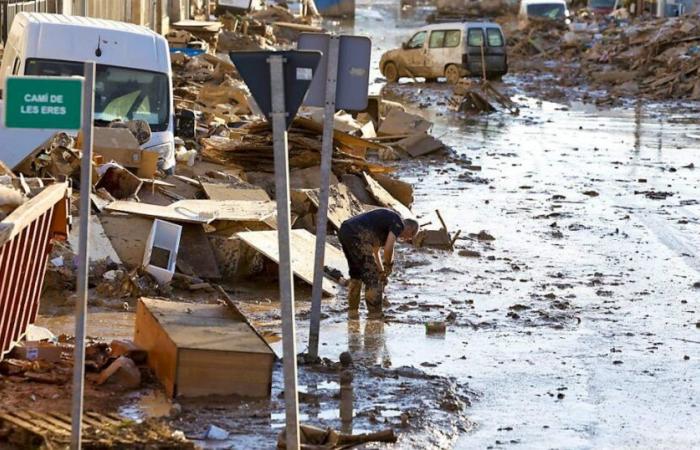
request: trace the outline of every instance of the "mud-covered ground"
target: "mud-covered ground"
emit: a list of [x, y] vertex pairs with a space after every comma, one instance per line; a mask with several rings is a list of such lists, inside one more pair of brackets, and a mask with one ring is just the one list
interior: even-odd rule
[[[451, 90], [444, 85], [407, 82], [384, 89], [387, 96], [398, 99], [435, 122], [433, 133], [451, 147], [451, 154], [397, 162], [397, 176], [415, 185], [415, 211], [424, 222], [438, 223], [434, 211], [439, 208], [451, 231], [462, 230], [454, 252], [399, 247], [394, 278], [387, 289], [388, 322], [348, 321], [343, 298], [324, 302], [321, 335], [322, 366], [299, 366], [302, 422], [358, 433], [394, 427], [400, 439], [392, 448], [698, 448], [700, 440], [697, 433], [700, 362], [700, 240], [700, 132], [700, 107], [696, 104], [657, 104], [625, 102], [631, 106], [604, 110], [576, 103], [556, 104], [541, 100], [528, 86], [534, 78], [520, 74], [505, 76], [501, 88], [519, 102], [520, 114], [463, 115], [448, 111], [445, 104]], [[271, 449], [284, 422], [281, 367], [275, 369], [272, 401], [249, 402], [230, 398], [207, 399], [173, 405], [149, 390], [125, 397], [120, 411], [130, 416], [171, 414], [171, 423], [191, 436], [201, 435], [211, 423], [233, 432], [232, 440], [221, 443], [222, 448]], [[414, 16], [401, 18], [394, 2], [360, 4], [353, 32], [372, 36], [374, 68], [383, 50], [399, 45], [421, 21]], [[267, 334], [279, 334], [279, 312], [274, 289], [261, 293], [258, 285], [227, 287], [245, 311]], [[104, 307], [91, 313], [92, 335], [128, 338], [133, 332], [133, 313]], [[348, 404], [341, 401], [339, 355], [348, 350], [354, 356], [352, 421], [344, 420]], [[308, 331], [308, 288], [298, 291], [298, 350], [305, 350]], [[68, 316], [43, 321], [55, 332], [71, 331]], [[426, 335], [425, 322], [446, 321], [445, 335]], [[383, 85], [375, 69], [374, 90]], [[349, 30], [346, 24], [330, 24], [340, 30]]]

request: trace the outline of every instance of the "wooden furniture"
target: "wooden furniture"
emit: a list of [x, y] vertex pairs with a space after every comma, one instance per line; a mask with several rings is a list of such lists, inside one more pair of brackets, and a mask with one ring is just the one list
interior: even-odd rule
[[141, 297], [137, 306], [134, 342], [148, 352], [148, 363], [171, 397], [194, 397], [210, 395], [238, 395], [248, 397], [265, 397], [270, 395], [272, 371], [275, 354], [262, 337], [248, 324], [243, 321], [231, 309], [223, 305], [195, 304], [165, 301]]

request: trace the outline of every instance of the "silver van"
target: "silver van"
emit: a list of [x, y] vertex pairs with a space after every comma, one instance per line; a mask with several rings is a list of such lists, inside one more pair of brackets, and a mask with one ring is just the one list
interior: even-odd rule
[[501, 28], [498, 24], [490, 22], [460, 22], [429, 25], [419, 29], [408, 41], [402, 44], [402, 48], [391, 50], [382, 55], [380, 62], [380, 71], [389, 82], [396, 82], [402, 77], [425, 77], [427, 81], [434, 81], [439, 77], [445, 77], [449, 83], [455, 83], [465, 76], [482, 76], [482, 57], [485, 62], [486, 74], [488, 78], [498, 78], [506, 74], [508, 69], [505, 39]]

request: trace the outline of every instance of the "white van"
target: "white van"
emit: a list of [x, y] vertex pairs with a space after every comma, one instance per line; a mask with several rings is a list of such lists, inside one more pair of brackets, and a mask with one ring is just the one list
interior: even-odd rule
[[[143, 150], [157, 152], [160, 156], [160, 167], [168, 173], [175, 167], [174, 126], [174, 115], [172, 93], [172, 77], [168, 44], [164, 38], [147, 28], [131, 24], [83, 17], [33, 13], [20, 13], [15, 17], [6, 41], [0, 72], [0, 89], [4, 89], [6, 77], [13, 75], [56, 76], [83, 76], [83, 62], [96, 61], [95, 97], [95, 126], [105, 126], [114, 120], [146, 120], [152, 129], [151, 139], [143, 145]], [[53, 134], [52, 130], [25, 130], [4, 128], [4, 119], [0, 122], [0, 159], [13, 168]]]
[[519, 18], [526, 21], [531, 18], [538, 19], [547, 19], [559, 22], [567, 22], [568, 24], [570, 14], [565, 0], [521, 0], [519, 11]]

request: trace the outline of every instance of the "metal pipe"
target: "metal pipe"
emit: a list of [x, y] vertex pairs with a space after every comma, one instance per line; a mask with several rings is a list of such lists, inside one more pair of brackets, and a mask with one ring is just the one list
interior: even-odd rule
[[332, 162], [337, 79], [340, 41], [340, 36], [330, 36], [326, 74], [326, 83], [324, 121], [322, 143], [319, 203], [316, 219], [316, 238], [315, 255], [309, 342], [309, 358], [316, 358], [318, 354], [320, 325], [321, 303], [323, 288], [325, 249], [327, 231], [329, 198], [330, 192], [330, 177], [332, 166]]
[[81, 170], [80, 197], [80, 227], [75, 328], [74, 366], [73, 372], [72, 411], [72, 423], [71, 450], [77, 450], [81, 449], [81, 435], [83, 404], [85, 364], [85, 350], [86, 318], [88, 294], [89, 255], [89, 236], [90, 222], [92, 175], [93, 126], [95, 62], [89, 61], [84, 64], [83, 104], [82, 131], [83, 136]]
[[277, 208], [277, 220], [279, 255], [279, 282], [283, 335], [283, 367], [286, 422], [286, 449], [291, 450], [298, 450], [300, 446], [298, 413], [297, 376], [295, 314], [293, 277], [291, 267], [291, 233], [288, 147], [286, 125], [286, 110], [284, 78], [284, 57], [280, 55], [271, 55], [269, 59], [271, 79], [272, 119], [275, 175], [275, 185]]

